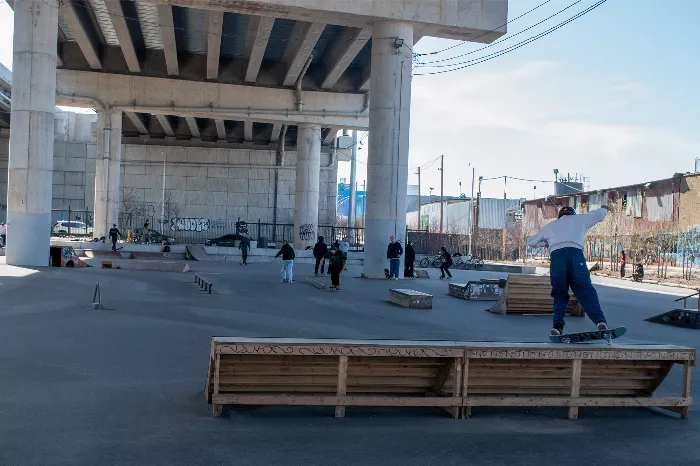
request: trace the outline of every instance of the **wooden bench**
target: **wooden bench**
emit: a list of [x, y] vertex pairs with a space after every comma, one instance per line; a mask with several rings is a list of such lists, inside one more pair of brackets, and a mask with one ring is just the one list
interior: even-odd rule
[[[498, 314], [553, 314], [553, 299], [551, 295], [550, 276], [523, 275], [509, 274], [504, 290], [499, 300], [489, 311]], [[567, 311], [567, 315], [578, 316], [584, 316], [584, 311], [577, 299], [570, 291], [570, 299]]]
[[[335, 406], [336, 417], [344, 417], [346, 406], [428, 406], [444, 408], [455, 417], [471, 415], [472, 407], [489, 406], [559, 406], [568, 408], [568, 418], [576, 419], [580, 406], [661, 407], [685, 417], [693, 401], [690, 395], [691, 367], [695, 365], [696, 350], [692, 348], [658, 345], [587, 344], [569, 345], [545, 343], [366, 340], [326, 340], [213, 337], [211, 345], [205, 395], [216, 417], [222, 413], [224, 405], [296, 405]], [[683, 382], [680, 396], [652, 397], [653, 393], [661, 384], [674, 364], [683, 365]]]
[[[466, 284], [454, 283], [448, 283], [448, 294], [459, 298], [471, 300], [496, 301], [499, 300], [503, 290], [499, 280], [482, 280], [478, 281], [470, 281]], [[505, 280], [502, 280], [504, 287], [505, 285]]]
[[432, 309], [432, 295], [414, 290], [406, 289], [389, 289], [389, 301], [393, 303], [407, 308], [426, 309]]

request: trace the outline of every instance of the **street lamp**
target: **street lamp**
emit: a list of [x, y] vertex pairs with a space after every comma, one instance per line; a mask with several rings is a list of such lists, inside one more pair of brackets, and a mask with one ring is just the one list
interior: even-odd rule
[[432, 204], [432, 193], [434, 189], [433, 187], [429, 187], [430, 193], [430, 201]]
[[462, 192], [462, 183], [461, 181], [457, 182], [459, 183], [459, 195], [461, 198]]

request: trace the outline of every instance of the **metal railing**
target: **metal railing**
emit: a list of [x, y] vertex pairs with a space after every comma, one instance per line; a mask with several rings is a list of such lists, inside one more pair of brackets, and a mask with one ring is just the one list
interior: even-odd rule
[[[687, 299], [700, 294], [700, 291], [698, 291], [694, 293], [674, 300], [674, 302], [683, 301], [683, 308], [687, 310]], [[700, 313], [700, 300], [699, 298], [698, 305], [698, 310]]]
[[85, 210], [73, 210], [69, 207], [68, 209], [52, 209], [51, 214], [51, 236], [79, 236], [92, 238], [94, 228], [93, 221], [94, 217], [92, 212]]

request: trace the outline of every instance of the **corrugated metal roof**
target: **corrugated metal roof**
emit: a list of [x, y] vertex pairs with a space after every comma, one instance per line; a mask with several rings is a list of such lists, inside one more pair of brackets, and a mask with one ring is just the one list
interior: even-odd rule
[[72, 32], [68, 26], [66, 21], [62, 14], [59, 12], [58, 23], [64, 35], [68, 41], [75, 41], [75, 38]]
[[206, 51], [206, 14], [203, 9], [174, 6], [172, 8], [175, 31], [176, 42], [178, 51], [196, 54], [204, 54]]
[[119, 42], [110, 18], [105, 4], [103, 0], [88, 0], [93, 12], [95, 19], [98, 24], [106, 44], [112, 46], [119, 46]]
[[337, 35], [340, 29], [340, 26], [329, 24], [326, 25], [315, 46], [313, 51], [314, 57], [311, 63], [317, 63], [321, 61], [324, 53], [327, 48], [333, 41]]
[[288, 40], [290, 36], [295, 23], [295, 21], [286, 19], [276, 18], [273, 26], [265, 53], [263, 58], [266, 59], [278, 60], [282, 58]]
[[231, 57], [242, 57], [245, 53], [245, 46], [250, 20], [250, 16], [236, 13], [225, 13], [223, 18], [221, 48], [221, 55]]
[[153, 50], [162, 50], [163, 46], [158, 14], [156, 5], [137, 1], [135, 3], [146, 49]]

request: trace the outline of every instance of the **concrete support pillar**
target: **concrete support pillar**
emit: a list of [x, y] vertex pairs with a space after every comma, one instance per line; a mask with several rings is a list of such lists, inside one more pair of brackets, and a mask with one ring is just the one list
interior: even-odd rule
[[299, 251], [315, 244], [318, 230], [318, 222], [320, 178], [321, 125], [302, 124], [298, 126], [297, 145], [296, 186], [294, 224], [294, 248]]
[[[109, 141], [109, 173], [107, 204], [107, 213], [108, 227], [119, 222], [120, 193], [121, 155], [122, 121], [122, 111], [110, 112], [110, 121], [111, 125]], [[122, 228], [126, 227], [118, 225]]]
[[[98, 116], [98, 130], [97, 153], [95, 181], [94, 230], [94, 237], [106, 236], [113, 224], [118, 224], [119, 214], [120, 192], [122, 114], [121, 111], [100, 112]], [[125, 227], [119, 224], [120, 229]]]
[[107, 222], [107, 184], [108, 176], [107, 169], [109, 162], [109, 150], [110, 128], [109, 117], [106, 112], [102, 111], [98, 113], [97, 146], [97, 151], [95, 181], [94, 212], [94, 237], [99, 238], [103, 236], [107, 236], [109, 229]]
[[411, 24], [395, 21], [380, 21], [373, 24], [373, 36], [371, 56], [371, 94], [369, 114], [369, 145], [366, 196], [366, 219], [364, 273], [366, 277], [383, 277], [388, 264], [386, 253], [389, 237], [393, 235], [405, 246], [406, 215], [411, 93], [411, 50], [413, 43], [413, 28]]
[[10, 154], [8, 166], [7, 237], [6, 262], [13, 265], [34, 266], [47, 266], [49, 262], [51, 220], [54, 120], [56, 77], [58, 12], [58, 0], [25, 0], [14, 3], [14, 19], [12, 111], [12, 122], [10, 132]]

